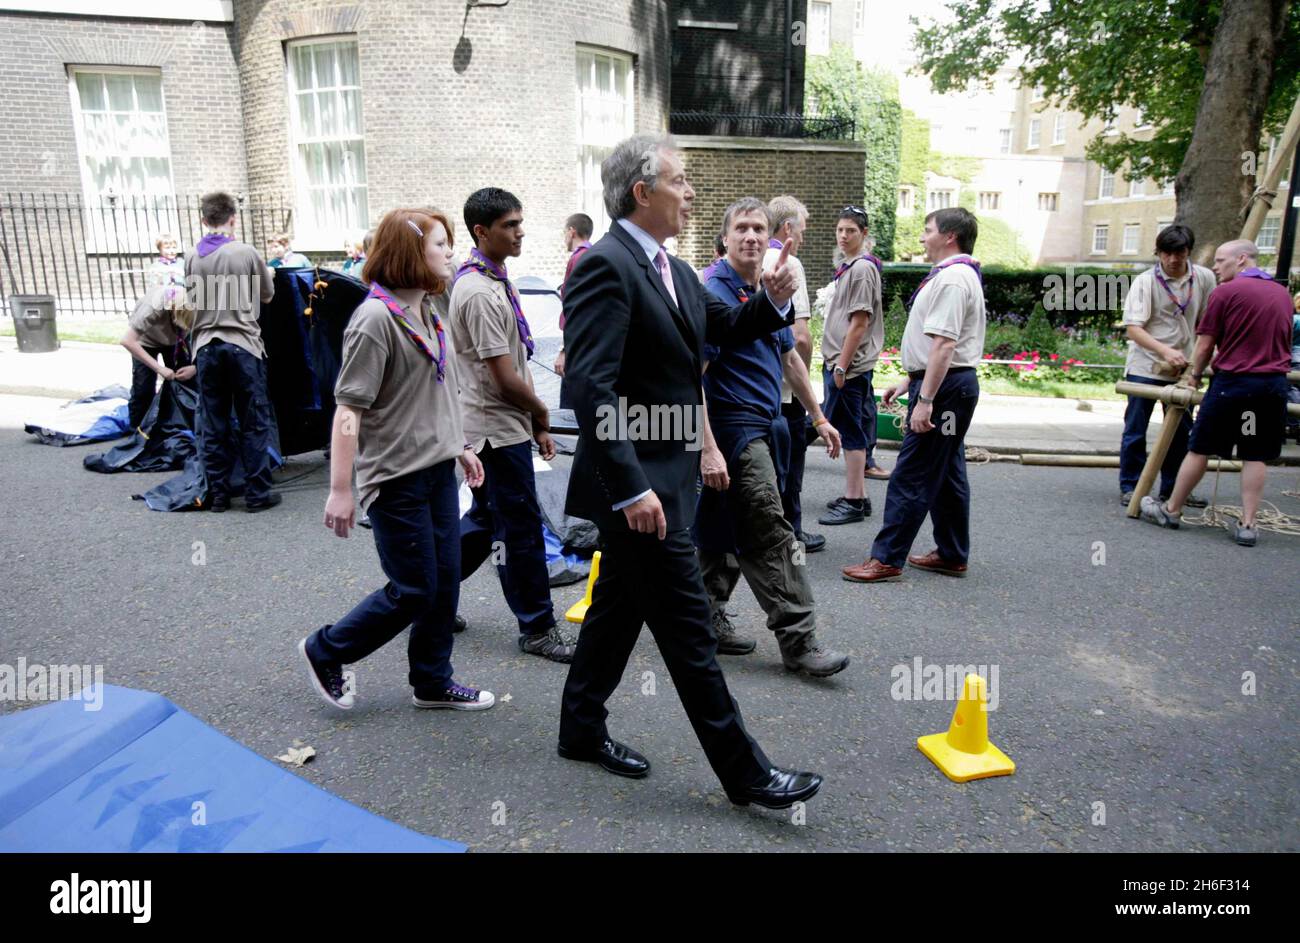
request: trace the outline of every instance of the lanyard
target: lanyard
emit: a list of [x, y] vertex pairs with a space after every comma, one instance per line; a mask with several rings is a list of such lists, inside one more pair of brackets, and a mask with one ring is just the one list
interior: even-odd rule
[[1186, 310], [1190, 303], [1194, 289], [1195, 281], [1194, 271], [1189, 271], [1189, 278], [1186, 299], [1180, 302], [1173, 288], [1164, 277], [1158, 265], [1155, 270], [1155, 277], [1181, 315], [1185, 315]]
[[382, 301], [419, 350], [435, 365], [437, 373], [437, 382], [442, 383], [445, 377], [446, 359], [446, 350], [443, 327], [436, 313], [430, 310], [439, 347], [436, 357], [424, 337], [420, 334], [407, 318], [404, 311], [397, 301], [376, 282], [371, 282], [369, 296]]

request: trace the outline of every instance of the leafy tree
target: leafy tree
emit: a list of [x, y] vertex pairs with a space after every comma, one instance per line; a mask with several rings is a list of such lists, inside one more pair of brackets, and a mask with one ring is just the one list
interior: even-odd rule
[[846, 45], [835, 43], [827, 55], [807, 56], [805, 92], [811, 114], [851, 119], [855, 124], [855, 139], [866, 144], [866, 168], [862, 200], [867, 211], [876, 254], [886, 259], [893, 258], [895, 215], [897, 196], [901, 118], [897, 81], [890, 73], [863, 68]]
[[961, 91], [973, 82], [988, 83], [1001, 67], [1017, 63], [1023, 84], [1042, 87], [1046, 98], [1090, 118], [1110, 120], [1123, 105], [1138, 108], [1155, 127], [1149, 141], [1138, 140], [1126, 134], [1092, 141], [1087, 155], [1114, 172], [1127, 162], [1131, 175], [1175, 179], [1176, 220], [1192, 227], [1197, 236], [1198, 258], [1206, 258], [1217, 244], [1237, 236], [1262, 162], [1255, 158], [1264, 132], [1281, 127], [1300, 89], [1300, 19], [1285, 0], [947, 0], [952, 22], [920, 24], [915, 38], [921, 70], [928, 74], [936, 91]]

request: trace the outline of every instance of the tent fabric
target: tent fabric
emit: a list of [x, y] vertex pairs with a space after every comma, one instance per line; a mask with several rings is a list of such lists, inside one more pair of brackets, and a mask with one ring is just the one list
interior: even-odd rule
[[332, 795], [231, 740], [156, 693], [102, 684], [73, 698], [0, 717], [0, 852], [465, 852], [464, 844], [418, 834]]
[[117, 439], [130, 432], [129, 419], [129, 391], [120, 385], [101, 389], [83, 398], [65, 404], [53, 405], [40, 410], [23, 426], [26, 432], [33, 435], [44, 444], [63, 447]]

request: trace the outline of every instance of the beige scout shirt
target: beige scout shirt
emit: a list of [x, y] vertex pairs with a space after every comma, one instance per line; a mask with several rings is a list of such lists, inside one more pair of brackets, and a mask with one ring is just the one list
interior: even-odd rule
[[195, 357], [203, 346], [216, 339], [239, 346], [259, 359], [266, 356], [258, 322], [262, 302], [271, 298], [274, 291], [273, 274], [256, 249], [247, 244], [231, 241], [201, 258], [196, 251], [186, 257], [186, 289], [188, 298], [195, 308], [194, 325], [192, 332], [192, 350]]
[[[1216, 278], [1210, 269], [1189, 262], [1187, 272], [1179, 279], [1164, 277], [1180, 302], [1189, 299], [1185, 312], [1180, 313], [1177, 306], [1155, 277], [1159, 263], [1134, 278], [1125, 300], [1123, 323], [1144, 327], [1155, 340], [1180, 350], [1190, 359], [1194, 351], [1196, 326], [1206, 309], [1209, 297], [1216, 285]], [[1129, 340], [1125, 373], [1148, 378], [1171, 380], [1177, 378], [1172, 375], [1162, 375], [1155, 370], [1155, 362], [1160, 356]]]
[[177, 341], [177, 331], [170, 312], [163, 306], [163, 287], [153, 287], [140, 300], [128, 318], [128, 326], [136, 332], [142, 345], [147, 348], [162, 349], [172, 349]]
[[[801, 261], [795, 255], [789, 255], [787, 262], [794, 274], [796, 281], [796, 288], [791, 300], [794, 311], [794, 319], [808, 321], [811, 317], [811, 309], [805, 274]], [[782, 250], [769, 247], [765, 254], [761, 271], [766, 272], [774, 269]], [[793, 390], [783, 374], [782, 383], [782, 402], [787, 404], [793, 402]]]
[[846, 373], [846, 379], [851, 379], [874, 369], [883, 346], [884, 334], [881, 278], [874, 263], [860, 257], [836, 280], [833, 294], [827, 306], [822, 341], [822, 352], [825, 365], [831, 368], [838, 362], [850, 326], [852, 313], [862, 311], [869, 312], [868, 325]]
[[504, 284], [470, 269], [457, 279], [452, 290], [448, 321], [453, 347], [456, 351], [462, 386], [461, 398], [466, 440], [478, 452], [487, 444], [499, 449], [532, 439], [531, 414], [506, 400], [501, 394], [485, 362], [489, 358], [508, 354], [513, 368], [527, 383], [530, 379], [526, 349], [520, 336]]
[[[448, 349], [445, 380], [439, 384], [435, 364], [420, 350], [381, 301], [371, 298], [363, 302], [354, 312], [344, 333], [342, 362], [335, 389], [335, 402], [362, 410], [355, 467], [357, 489], [362, 510], [367, 509], [385, 482], [459, 456], [465, 445], [459, 406], [455, 355]], [[406, 317], [436, 355], [439, 348], [427, 297], [420, 313], [404, 306]]]
[[[926, 370], [933, 341], [929, 334], [946, 337], [957, 341], [950, 367], [977, 367], [982, 357], [986, 330], [986, 313], [983, 289], [978, 275], [970, 264], [954, 263], [948, 265], [921, 288], [913, 303], [901, 343], [902, 366], [908, 373]], [[963, 254], [945, 260], [971, 257]]]

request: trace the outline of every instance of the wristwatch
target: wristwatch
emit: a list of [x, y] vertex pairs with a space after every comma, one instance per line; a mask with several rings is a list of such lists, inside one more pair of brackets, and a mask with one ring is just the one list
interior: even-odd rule
[[933, 405], [935, 399], [926, 397], [918, 391], [917, 397], [917, 401], [922, 404], [929, 405]]
[[842, 366], [836, 365], [833, 369], [834, 374], [839, 374], [846, 375], [846, 371]]

